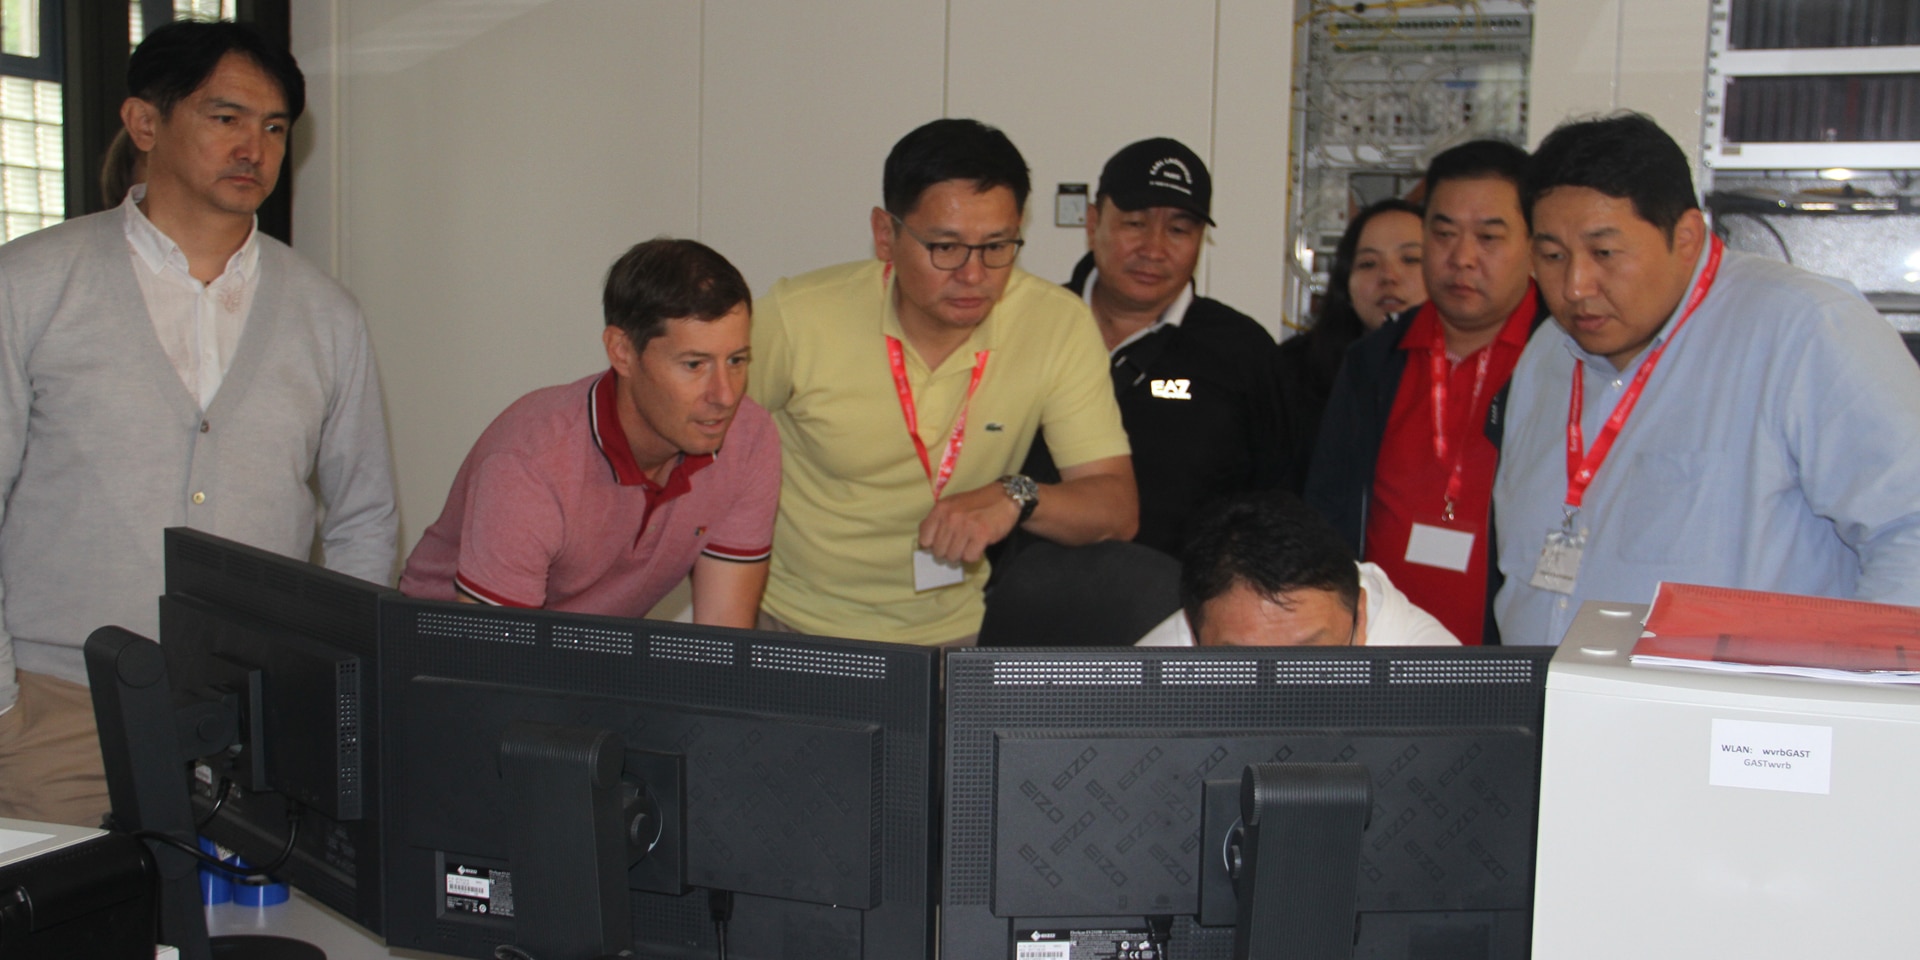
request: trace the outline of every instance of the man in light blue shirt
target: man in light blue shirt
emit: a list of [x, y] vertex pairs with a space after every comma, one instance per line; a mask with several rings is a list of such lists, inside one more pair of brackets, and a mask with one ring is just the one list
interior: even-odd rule
[[1723, 249], [1710, 235], [1694, 197], [1686, 155], [1651, 119], [1635, 114], [1562, 125], [1535, 152], [1524, 189], [1536, 279], [1556, 321], [1534, 335], [1515, 372], [1494, 503], [1504, 584], [1494, 606], [1504, 643], [1557, 644], [1584, 599], [1648, 603], [1661, 580], [1920, 605], [1920, 374], [1894, 330], [1849, 286], [1778, 262]]

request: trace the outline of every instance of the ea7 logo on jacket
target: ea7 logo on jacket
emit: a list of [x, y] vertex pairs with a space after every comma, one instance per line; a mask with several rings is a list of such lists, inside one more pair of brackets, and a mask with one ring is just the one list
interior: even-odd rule
[[1155, 379], [1150, 382], [1150, 390], [1153, 397], [1165, 399], [1189, 400], [1193, 397], [1189, 394], [1190, 379]]

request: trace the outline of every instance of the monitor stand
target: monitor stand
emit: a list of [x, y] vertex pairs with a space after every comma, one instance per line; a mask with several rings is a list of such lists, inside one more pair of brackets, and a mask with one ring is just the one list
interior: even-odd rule
[[214, 960], [326, 960], [326, 954], [319, 948], [306, 942], [289, 938], [261, 935], [230, 935], [210, 938], [211, 955]]
[[1240, 960], [1351, 960], [1354, 949], [1356, 902], [1362, 836], [1370, 817], [1372, 794], [1368, 769], [1360, 764], [1250, 764], [1243, 772], [1240, 789], [1240, 825], [1227, 846], [1228, 867], [1237, 901], [1234, 958]]
[[499, 769], [518, 825], [512, 841], [511, 858], [524, 880], [516, 885], [518, 946], [533, 956], [615, 956], [633, 946], [629, 889], [676, 894], [685, 890], [681, 815], [685, 761], [679, 756], [627, 749], [619, 734], [603, 728], [513, 721], [504, 729], [499, 749]]
[[[184, 716], [176, 711], [162, 653], [157, 643], [117, 627], [102, 627], [87, 638], [84, 651], [111, 805], [111, 827], [118, 832], [166, 834], [191, 847], [197, 843], [186, 771], [187, 761], [206, 752], [198, 742], [190, 751], [182, 748], [179, 728], [202, 729], [203, 711]], [[199, 860], [159, 840], [142, 838], [152, 855], [160, 883], [160, 940], [176, 948], [184, 960], [326, 960], [323, 950], [301, 941], [269, 936], [208, 937], [197, 873]]]
[[518, 946], [535, 956], [578, 956], [612, 954], [632, 944], [626, 880], [628, 861], [620, 776], [624, 749], [622, 739], [612, 731], [589, 727], [565, 727], [516, 721], [506, 728], [499, 749], [500, 775], [507, 784], [516, 821], [523, 827], [514, 833], [512, 855], [519, 876], [516, 883]]

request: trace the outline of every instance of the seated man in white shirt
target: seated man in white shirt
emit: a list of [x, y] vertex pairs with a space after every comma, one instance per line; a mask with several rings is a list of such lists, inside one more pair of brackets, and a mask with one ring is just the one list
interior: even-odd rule
[[1135, 644], [1142, 646], [1185, 646], [1202, 645], [1260, 646], [1459, 645], [1459, 641], [1430, 614], [1411, 603], [1376, 565], [1356, 562], [1351, 550], [1320, 514], [1289, 493], [1274, 491], [1240, 496], [1206, 511], [1192, 523], [1182, 555], [1181, 596], [1182, 607]]

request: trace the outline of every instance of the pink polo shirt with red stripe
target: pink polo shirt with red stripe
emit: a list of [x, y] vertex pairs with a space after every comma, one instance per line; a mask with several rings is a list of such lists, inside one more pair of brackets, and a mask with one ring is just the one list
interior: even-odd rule
[[514, 403], [485, 430], [458, 471], [441, 516], [426, 530], [407, 562], [399, 587], [409, 596], [453, 601], [459, 593], [484, 603], [632, 617], [644, 616], [687, 575], [700, 555], [736, 562], [759, 562], [769, 558], [781, 467], [778, 437], [769, 415], [750, 399], [742, 399], [719, 454], [682, 457], [664, 484], [655, 484], [638, 468], [619, 425], [614, 403], [615, 375], [609, 371], [573, 383], [534, 391]]

